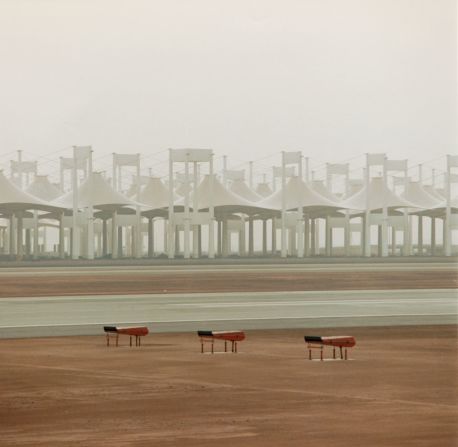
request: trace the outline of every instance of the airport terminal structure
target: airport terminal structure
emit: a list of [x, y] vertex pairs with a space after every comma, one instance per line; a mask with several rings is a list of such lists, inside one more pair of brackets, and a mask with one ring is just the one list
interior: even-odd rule
[[71, 156], [58, 158], [60, 181], [53, 184], [38, 168], [37, 161], [23, 160], [20, 150], [16, 160], [10, 160], [10, 169], [0, 172], [0, 258], [15, 260], [49, 258], [89, 259], [100, 258], [175, 258], [282, 257], [305, 258], [315, 256], [323, 257], [453, 256], [457, 249], [453, 234], [458, 228], [458, 198], [454, 189], [458, 181], [458, 155], [444, 155], [442, 170], [424, 180], [422, 166], [408, 167], [408, 160], [391, 160], [383, 153], [365, 154], [364, 165], [355, 173], [348, 163], [325, 163], [319, 180], [309, 165], [309, 159], [299, 151], [278, 153], [280, 163], [262, 176], [263, 181], [255, 184], [252, 161], [246, 177], [245, 169], [228, 169], [226, 156], [221, 169], [215, 169], [213, 149], [168, 149], [168, 170], [160, 175], [143, 175], [141, 154], [112, 154], [111, 171], [96, 172], [93, 168], [93, 149], [89, 146], [73, 146]]

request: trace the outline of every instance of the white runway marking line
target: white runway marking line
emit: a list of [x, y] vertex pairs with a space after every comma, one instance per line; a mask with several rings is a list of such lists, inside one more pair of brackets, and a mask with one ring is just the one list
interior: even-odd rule
[[125, 325], [136, 324], [151, 324], [190, 323], [207, 323], [220, 322], [259, 321], [298, 320], [337, 319], [360, 318], [384, 318], [403, 317], [432, 316], [454, 316], [448, 313], [416, 313], [414, 314], [407, 313], [403, 314], [376, 314], [344, 315], [311, 316], [295, 317], [282, 317], [278, 318], [268, 317], [255, 317], [225, 318], [193, 319], [186, 319], [162, 320], [158, 319], [150, 322], [144, 320], [138, 321], [127, 321], [123, 320], [113, 321], [112, 320], [101, 322], [80, 322], [76, 324], [67, 323], [67, 324], [33, 325], [1, 326], [1, 329], [37, 328], [56, 327], [69, 327], [92, 326], [114, 324], [121, 324]]
[[[286, 299], [281, 301], [255, 301], [251, 302], [235, 301], [228, 301], [224, 302], [216, 301], [174, 302], [157, 302], [160, 300], [147, 300], [127, 297], [121, 300], [113, 300], [109, 297], [105, 302], [116, 301], [121, 301], [127, 304], [146, 303], [155, 306], [164, 306], [168, 307], [181, 306], [201, 307], [230, 306], [251, 306], [249, 305], [262, 306], [266, 305], [273, 306], [314, 305], [357, 304], [359, 303], [364, 304], [387, 304], [426, 303], [455, 302], [458, 304], [458, 298], [446, 296], [435, 298], [426, 297], [422, 298], [380, 298], [336, 299], [336, 298], [324, 300], [316, 299], [313, 301], [306, 297], [302, 300], [290, 300]], [[59, 302], [62, 304], [72, 304], [75, 302], [88, 302], [95, 301], [103, 305], [103, 300], [86, 299], [82, 297], [74, 299], [44, 299], [40, 300], [21, 298], [16, 299], [0, 300], [0, 308], [3, 301], [10, 304], [15, 303], [21, 305], [32, 303]]]
[[446, 288], [442, 289], [399, 289], [377, 290], [359, 290], [313, 291], [247, 292], [230, 292], [190, 293], [176, 293], [130, 294], [124, 294], [74, 295], [48, 296], [20, 297], [10, 297], [0, 298], [0, 303], [21, 302], [19, 301], [30, 302], [63, 301], [79, 300], [84, 301], [97, 300], [97, 301], [105, 299], [119, 301], [127, 299], [131, 300], [135, 299], [147, 301], [165, 299], [169, 300], [174, 299], [194, 299], [195, 295], [202, 298], [241, 297], [249, 297], [267, 296], [275, 298], [281, 296], [304, 296], [315, 295], [325, 300], [331, 295], [337, 295], [345, 300], [348, 295], [389, 295], [387, 294], [400, 295], [414, 294], [418, 296], [412, 298], [406, 297], [405, 299], [427, 299], [427, 297], [421, 298], [421, 295], [432, 293], [439, 295], [450, 294], [454, 294], [458, 300], [458, 289], [453, 289]]
[[[422, 303], [426, 304], [430, 303], [439, 304], [449, 304], [448, 301], [452, 302], [457, 301], [452, 298], [444, 298], [440, 300], [424, 298], [425, 299], [413, 299], [369, 300], [365, 299], [353, 300], [325, 301], [295, 301], [273, 302], [268, 301], [251, 303], [235, 302], [227, 302], [223, 303], [219, 302], [211, 303], [173, 303], [161, 305], [167, 307], [171, 306], [207, 308], [220, 307], [248, 307], [275, 306], [281, 307], [286, 306], [295, 306], [324, 305], [334, 306], [335, 305], [358, 304], [386, 304], [390, 305], [397, 304], [403, 304], [410, 303], [415, 304]], [[440, 302], [444, 300], [448, 302]]]

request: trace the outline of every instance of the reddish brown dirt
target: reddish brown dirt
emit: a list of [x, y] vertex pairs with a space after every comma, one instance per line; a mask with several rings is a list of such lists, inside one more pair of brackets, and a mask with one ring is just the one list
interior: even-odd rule
[[[246, 341], [240, 344], [240, 354], [201, 354], [196, 334], [154, 334], [146, 337], [142, 348], [129, 348], [123, 338], [120, 348], [106, 347], [104, 336], [5, 340], [0, 341], [0, 446], [111, 446], [251, 446], [255, 447], [308, 446], [428, 446], [453, 447], [458, 443], [457, 346], [457, 328], [453, 326], [422, 327], [414, 327], [269, 331], [248, 332]], [[307, 361], [303, 336], [306, 332], [312, 335], [354, 334], [358, 344], [351, 353], [352, 361]]]
[[207, 272], [150, 274], [140, 273], [121, 273], [117, 275], [85, 275], [33, 276], [15, 277], [1, 276], [0, 297], [71, 295], [98, 294], [132, 294], [155, 293], [205, 292], [296, 291], [319, 290], [356, 290], [360, 289], [371, 290], [397, 289], [458, 288], [458, 275], [456, 269], [441, 271], [417, 271], [407, 272], [403, 271], [307, 272]]

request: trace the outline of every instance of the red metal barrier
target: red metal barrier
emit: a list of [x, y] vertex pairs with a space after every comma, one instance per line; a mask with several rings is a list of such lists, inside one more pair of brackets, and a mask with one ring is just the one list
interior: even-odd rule
[[224, 352], [227, 352], [227, 342], [230, 341], [231, 343], [231, 352], [237, 353], [237, 342], [245, 340], [245, 333], [242, 331], [215, 331], [201, 330], [197, 332], [200, 339], [201, 347], [201, 353], [204, 353], [204, 343], [211, 343], [211, 353], [214, 354], [214, 340], [217, 339], [223, 340], [225, 348]]
[[135, 346], [141, 346], [141, 337], [146, 336], [149, 332], [148, 328], [144, 326], [121, 327], [111, 326], [104, 326], [104, 330], [106, 334], [107, 346], [110, 346], [110, 337], [115, 337], [116, 341], [116, 346], [118, 346], [119, 336], [121, 334], [130, 336], [130, 346], [132, 346], [132, 337], [135, 337]]
[[347, 352], [347, 348], [351, 348], [355, 346], [356, 342], [355, 338], [352, 336], [330, 336], [326, 337], [316, 336], [304, 336], [304, 339], [307, 344], [307, 347], [309, 351], [309, 360], [312, 360], [312, 349], [320, 349], [320, 360], [323, 360], [323, 350], [324, 346], [333, 346], [333, 359], [336, 359], [336, 347], [338, 347], [340, 351], [340, 358], [347, 360], [348, 358]]

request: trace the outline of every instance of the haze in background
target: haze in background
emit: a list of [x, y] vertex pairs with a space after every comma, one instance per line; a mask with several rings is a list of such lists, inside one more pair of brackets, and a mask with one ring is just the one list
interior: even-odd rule
[[44, 154], [75, 144], [91, 144], [98, 154], [116, 152], [153, 152], [170, 147], [210, 147], [237, 160], [255, 159], [280, 150], [298, 150], [324, 161], [338, 161], [367, 152], [385, 151], [390, 157], [424, 161], [437, 155], [457, 152], [457, 9], [455, 0], [348, 0], [248, 1], [183, 0], [153, 1], [2, 0], [0, 4], [0, 155], [20, 148], [29, 154]]

